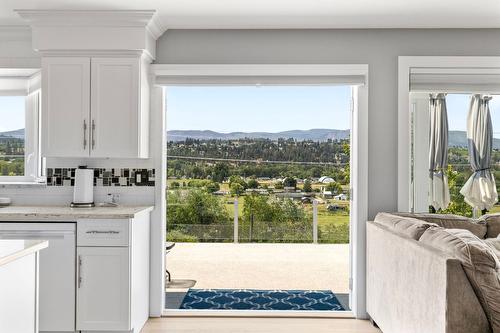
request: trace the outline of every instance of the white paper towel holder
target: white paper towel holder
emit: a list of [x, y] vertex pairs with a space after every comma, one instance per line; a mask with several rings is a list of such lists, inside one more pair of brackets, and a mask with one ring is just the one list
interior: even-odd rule
[[[70, 207], [73, 208], [90, 208], [95, 207], [95, 205], [93, 201], [91, 202], [71, 202]], [[79, 166], [78, 169], [87, 169], [87, 167], [85, 166]], [[76, 178], [75, 180], [75, 187], [76, 185]], [[93, 183], [93, 178], [92, 181]]]

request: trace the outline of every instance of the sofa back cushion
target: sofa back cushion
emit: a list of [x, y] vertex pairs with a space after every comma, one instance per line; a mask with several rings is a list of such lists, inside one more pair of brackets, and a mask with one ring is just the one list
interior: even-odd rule
[[499, 259], [500, 261], [500, 238], [489, 238], [484, 240], [484, 242], [490, 247], [497, 257], [497, 259]]
[[381, 224], [401, 235], [404, 235], [411, 238], [415, 240], [419, 239], [426, 229], [432, 226], [437, 226], [434, 224], [430, 223], [413, 218], [409, 217], [400, 216], [389, 213], [378, 213], [375, 218], [374, 222]]
[[450, 214], [441, 214], [419, 213], [394, 213], [400, 216], [410, 217], [422, 220], [428, 222], [436, 224], [441, 227], [448, 229], [463, 229], [468, 230], [479, 238], [484, 239], [487, 233], [487, 226], [485, 221], [481, 220], [477, 220], [462, 216]]
[[426, 230], [419, 240], [421, 242], [441, 250], [449, 253], [460, 260], [468, 278], [482, 306], [485, 313], [489, 320], [493, 333], [500, 333], [500, 263], [497, 257], [486, 243], [467, 230], [459, 229], [446, 229], [438, 227], [433, 227]]
[[497, 214], [490, 214], [484, 215], [478, 219], [485, 222], [487, 227], [487, 231], [486, 238], [495, 238], [499, 236], [500, 234], [500, 213], [495, 213]]

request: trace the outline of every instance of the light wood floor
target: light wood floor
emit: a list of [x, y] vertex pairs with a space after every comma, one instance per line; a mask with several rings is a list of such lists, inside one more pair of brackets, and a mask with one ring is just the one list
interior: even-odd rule
[[141, 332], [142, 333], [251, 333], [271, 333], [276, 332], [280, 333], [284, 332], [289, 333], [367, 333], [381, 333], [381, 331], [373, 327], [370, 322], [366, 321], [350, 319], [310, 318], [219, 318], [193, 317], [189, 318], [183, 317], [172, 317], [170, 318], [164, 318], [150, 319]]

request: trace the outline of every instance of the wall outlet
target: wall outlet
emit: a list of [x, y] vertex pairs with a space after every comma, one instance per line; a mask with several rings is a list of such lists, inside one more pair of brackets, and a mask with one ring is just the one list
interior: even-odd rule
[[107, 203], [113, 203], [118, 204], [120, 201], [120, 194], [116, 193], [108, 193], [107, 196]]

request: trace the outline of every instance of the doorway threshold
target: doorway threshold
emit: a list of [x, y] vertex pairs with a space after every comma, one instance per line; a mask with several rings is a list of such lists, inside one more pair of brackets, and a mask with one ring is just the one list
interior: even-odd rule
[[309, 311], [287, 310], [196, 310], [174, 309], [164, 309], [162, 313], [162, 317], [242, 317], [265, 318], [351, 318], [349, 319], [355, 318], [353, 311]]

